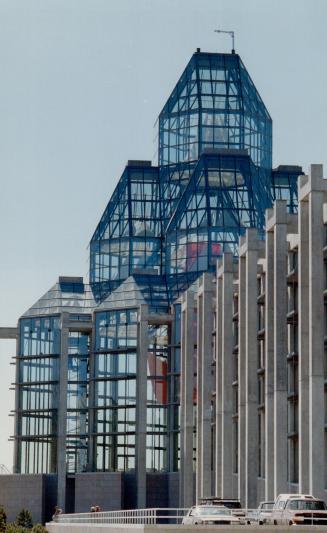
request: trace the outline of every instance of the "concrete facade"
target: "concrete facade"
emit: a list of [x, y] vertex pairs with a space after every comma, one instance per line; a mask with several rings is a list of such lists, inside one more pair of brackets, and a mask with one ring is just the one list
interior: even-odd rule
[[74, 511], [78, 513], [81, 512], [89, 512], [91, 507], [95, 505], [99, 505], [101, 509], [112, 510], [123, 508], [124, 484], [124, 474], [119, 472], [110, 473], [100, 472], [98, 473], [86, 473], [76, 474], [75, 479], [75, 500]]
[[56, 476], [42, 475], [0, 475], [0, 505], [3, 506], [6, 512], [8, 522], [12, 522], [16, 519], [18, 514], [23, 508], [27, 509], [31, 512], [34, 523], [43, 523], [52, 517], [56, 500]]
[[[305, 492], [326, 499], [326, 391], [326, 361], [327, 225], [327, 181], [323, 179], [322, 165], [312, 165], [309, 176], [302, 176], [298, 184], [299, 214], [288, 214], [286, 201], [278, 200], [266, 214], [266, 231], [264, 240], [251, 228], [240, 240], [238, 260], [226, 251], [219, 263], [210, 283], [216, 285], [214, 306], [206, 305], [206, 324], [201, 317], [203, 290], [209, 274], [199, 284], [196, 297], [198, 301], [197, 336], [198, 365], [197, 370], [198, 395], [197, 418], [197, 496], [237, 497], [245, 507], [255, 507], [261, 499], [273, 500], [280, 492]], [[206, 384], [212, 386], [211, 407], [211, 425], [207, 421], [207, 399], [203, 399], [203, 377], [206, 365]], [[206, 350], [211, 351], [215, 380], [209, 380], [209, 363], [204, 361], [202, 342], [206, 337]], [[209, 495], [209, 485], [204, 485], [204, 480], [211, 475], [216, 480]], [[208, 342], [209, 323], [215, 322], [212, 343]], [[206, 442], [207, 462], [205, 466], [202, 452], [203, 442]], [[186, 381], [183, 385], [183, 397], [187, 396]], [[211, 461], [211, 472], [206, 471]]]

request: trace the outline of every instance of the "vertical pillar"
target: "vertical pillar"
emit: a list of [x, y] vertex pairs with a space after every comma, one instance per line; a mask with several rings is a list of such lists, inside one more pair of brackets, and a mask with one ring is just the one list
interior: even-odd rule
[[[309, 207], [307, 198], [299, 198], [299, 246], [298, 261], [299, 313], [298, 317], [299, 325], [299, 492], [304, 493], [309, 493], [309, 464], [308, 460], [309, 456], [309, 395], [309, 323], [308, 319], [309, 305], [309, 263], [308, 259], [309, 251]], [[300, 176], [300, 183], [304, 181]]]
[[57, 504], [64, 512], [66, 505], [66, 444], [67, 422], [67, 399], [68, 389], [67, 385], [68, 377], [68, 340], [69, 334], [68, 325], [69, 313], [62, 313], [61, 318], [61, 345], [59, 379], [59, 391], [58, 414], [58, 426], [57, 449], [57, 470], [58, 474], [57, 489]]
[[233, 493], [233, 451], [232, 447], [233, 435], [233, 390], [232, 386], [233, 380], [233, 253], [225, 253], [223, 257], [222, 308], [222, 325], [221, 329], [222, 345], [221, 353], [222, 357], [221, 366], [221, 396], [222, 400], [221, 429], [222, 452], [221, 459], [221, 494], [223, 498], [231, 498]]
[[16, 341], [16, 356], [15, 379], [15, 408], [14, 431], [15, 438], [14, 443], [14, 456], [13, 473], [21, 473], [21, 446], [18, 437], [21, 433], [20, 425], [21, 425], [19, 413], [20, 399], [22, 394], [22, 390], [19, 385], [20, 379], [20, 371], [21, 359], [17, 358], [20, 356], [20, 337], [21, 335], [20, 322], [19, 320], [17, 329], [18, 331], [18, 335]]
[[194, 351], [194, 337], [193, 333], [194, 321], [194, 294], [189, 290], [185, 293], [182, 305], [182, 324], [181, 347], [181, 453], [180, 488], [180, 506], [185, 508], [192, 506], [194, 502], [193, 497], [194, 482], [193, 465], [193, 401], [194, 379], [193, 357]]
[[323, 249], [324, 244], [323, 205], [327, 198], [327, 184], [323, 178], [322, 165], [311, 165], [311, 171], [308, 180], [302, 179], [299, 189], [300, 239], [299, 259], [300, 263], [300, 298], [299, 307], [300, 341], [299, 404], [299, 487], [301, 491], [309, 492], [319, 497], [324, 498], [324, 472], [325, 468], [324, 435], [324, 306], [323, 298], [324, 282], [324, 272]]
[[274, 500], [274, 463], [276, 459], [274, 449], [274, 426], [273, 422], [274, 418], [274, 233], [269, 221], [273, 216], [273, 210], [269, 208], [266, 212], [266, 254], [265, 299], [265, 499], [270, 501]]
[[223, 285], [222, 276], [217, 273], [221, 268], [218, 262], [217, 267], [216, 292], [216, 368], [215, 383], [216, 401], [215, 426], [216, 436], [215, 441], [216, 445], [215, 454], [215, 494], [218, 498], [222, 496], [222, 374], [221, 376], [222, 368], [222, 330], [223, 298], [222, 294], [223, 290], [222, 287]]
[[258, 342], [257, 338], [258, 328], [257, 305], [257, 269], [258, 253], [260, 249], [260, 243], [255, 229], [247, 229], [245, 239], [240, 239], [239, 280], [239, 364], [238, 372], [239, 376], [239, 496], [245, 507], [252, 508], [257, 505], [258, 452], [258, 380], [257, 375], [258, 353]]
[[287, 311], [287, 242], [286, 238], [287, 228], [287, 218], [286, 201], [275, 201], [274, 210], [275, 225], [274, 228], [274, 448], [275, 452], [274, 469], [274, 496], [287, 492], [287, 433], [288, 429], [287, 424], [287, 397], [288, 393], [287, 372], [287, 323], [286, 319]]
[[201, 311], [203, 294], [198, 294], [197, 301], [197, 359], [196, 395], [197, 397], [196, 404], [196, 502], [198, 503], [202, 495], [202, 421], [203, 423], [202, 414], [202, 361], [201, 352], [203, 331], [202, 326], [202, 315]]
[[93, 316], [93, 325], [90, 340], [89, 368], [89, 397], [88, 420], [88, 470], [92, 472], [96, 469], [95, 439], [96, 439], [95, 432], [96, 434], [94, 418], [95, 420], [95, 391], [96, 364], [95, 345], [96, 341], [95, 314]]
[[148, 310], [146, 305], [141, 305], [139, 309], [138, 318], [137, 360], [136, 393], [136, 473], [137, 495], [137, 508], [146, 508], [146, 441], [147, 419], [147, 367], [148, 345]]
[[212, 329], [213, 323], [212, 300], [212, 275], [208, 273], [204, 273], [202, 279], [202, 283], [199, 290], [198, 301], [198, 340], [197, 344], [198, 348], [197, 366], [198, 372], [197, 378], [198, 388], [198, 408], [197, 425], [199, 449], [197, 449], [197, 459], [199, 462], [199, 468], [197, 468], [197, 500], [202, 497], [207, 497], [212, 495], [212, 454], [211, 431], [211, 406], [212, 384], [212, 374], [211, 370], [212, 358]]
[[[245, 442], [245, 392], [246, 384], [245, 380], [246, 358], [245, 348], [246, 344], [246, 260], [245, 255], [239, 256], [239, 294], [238, 303], [239, 325], [239, 344], [238, 367], [238, 496], [243, 507], [245, 504], [245, 481], [246, 471], [245, 467], [246, 463]], [[240, 239], [240, 249], [242, 244], [243, 239]]]
[[325, 242], [323, 220], [323, 204], [326, 199], [326, 183], [323, 179], [323, 165], [311, 165], [310, 179], [312, 191], [309, 197], [309, 425], [309, 470], [310, 474], [309, 491], [318, 497], [325, 498], [325, 479], [324, 420], [325, 416], [324, 395], [324, 303], [323, 297], [324, 283], [324, 266], [323, 249]]
[[257, 380], [258, 348], [257, 331], [258, 331], [257, 320], [257, 274], [258, 242], [256, 230], [247, 230], [246, 237], [247, 250], [246, 253], [246, 300], [245, 304], [246, 310], [245, 356], [246, 357], [245, 368], [245, 464], [246, 468], [245, 497], [245, 504], [249, 509], [257, 506], [258, 452], [258, 419]]

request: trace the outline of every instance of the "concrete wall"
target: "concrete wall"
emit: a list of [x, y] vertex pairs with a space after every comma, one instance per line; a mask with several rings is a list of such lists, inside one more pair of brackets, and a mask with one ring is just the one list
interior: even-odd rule
[[179, 507], [179, 474], [178, 472], [168, 473], [168, 507], [175, 508]]
[[124, 490], [123, 509], [132, 509], [137, 507], [137, 491], [136, 474], [128, 472], [124, 474]]
[[[71, 524], [51, 524], [46, 524], [47, 530], [51, 533], [92, 533], [96, 532], [111, 533], [139, 533], [166, 533], [193, 532], [204, 531], [207, 533], [216, 533], [217, 531], [226, 532], [226, 526], [216, 526], [212, 527], [199, 525], [195, 526], [181, 525], [127, 525], [113, 525], [97, 524], [93, 525]], [[227, 527], [233, 532], [254, 531], [262, 530], [257, 526], [251, 526], [239, 525]], [[271, 526], [265, 525], [263, 529], [264, 533], [286, 532], [285, 526]], [[308, 531], [321, 531], [321, 526], [296, 526], [297, 533], [304, 533]]]
[[124, 483], [123, 474], [119, 472], [99, 472], [95, 473], [86, 473], [76, 474], [75, 483], [75, 512], [89, 512], [92, 505], [99, 505], [102, 509], [107, 511], [120, 509], [123, 508], [123, 493]]
[[32, 514], [34, 523], [41, 523], [50, 519], [52, 514], [55, 503], [56, 487], [56, 476], [49, 476], [40, 474], [32, 475], [27, 474], [23, 475], [0, 475], [0, 504], [4, 507], [7, 514], [7, 518], [9, 522], [14, 521], [22, 508], [28, 509]]
[[168, 495], [168, 479], [167, 474], [153, 473], [148, 473], [146, 476], [146, 488], [147, 492], [146, 505], [148, 508], [161, 507], [168, 507], [169, 500]]
[[[136, 482], [134, 474], [127, 474], [116, 472], [78, 473], [75, 479], [71, 478], [67, 479], [66, 494], [66, 504], [67, 512], [89, 512], [92, 505], [98, 505], [105, 511], [136, 508]], [[42, 523], [51, 520], [57, 500], [57, 475], [28, 475], [14, 474], [14, 475], [0, 475], [0, 504], [4, 507], [8, 517], [8, 521], [14, 521], [22, 508], [28, 509], [32, 514], [34, 523]], [[153, 473], [146, 476], [147, 494], [147, 507], [178, 507], [179, 493], [179, 473], [173, 473], [165, 474]]]
[[43, 518], [42, 523], [46, 522], [46, 521], [50, 520], [53, 515], [54, 509], [57, 503], [57, 475], [44, 475], [43, 492], [43, 507], [44, 509], [43, 514]]

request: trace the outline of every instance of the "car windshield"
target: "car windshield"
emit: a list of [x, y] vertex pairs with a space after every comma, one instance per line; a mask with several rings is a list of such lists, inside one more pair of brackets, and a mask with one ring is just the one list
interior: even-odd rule
[[324, 501], [304, 500], [291, 500], [288, 505], [288, 508], [294, 510], [306, 510], [310, 511], [317, 510], [326, 510], [326, 505]]
[[204, 515], [204, 516], [211, 515], [231, 515], [231, 511], [225, 507], [221, 506], [208, 506], [206, 507], [202, 507], [197, 509], [198, 513], [197, 514], [201, 516]]
[[273, 502], [266, 502], [268, 503], [263, 503], [261, 506], [261, 510], [267, 511], [268, 510], [272, 510], [273, 504], [274, 506]]
[[224, 506], [230, 509], [241, 509], [241, 505], [240, 502], [234, 501], [227, 501], [223, 503]]

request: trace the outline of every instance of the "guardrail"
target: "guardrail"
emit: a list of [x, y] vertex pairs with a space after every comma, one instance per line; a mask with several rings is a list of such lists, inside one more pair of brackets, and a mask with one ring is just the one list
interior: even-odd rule
[[99, 512], [80, 513], [68, 514], [59, 514], [53, 517], [53, 521], [60, 523], [71, 523], [114, 524], [140, 524], [144, 525], [155, 524], [181, 524], [183, 518], [189, 510], [189, 508], [150, 508], [146, 509], [139, 509]]
[[[53, 517], [53, 521], [57, 523], [74, 524], [91, 524], [126, 525], [148, 525], [171, 524], [182, 524], [183, 519], [189, 510], [189, 508], [149, 508], [147, 509], [138, 509], [113, 511], [66, 514], [59, 514]], [[297, 525], [322, 525], [327, 526], [327, 516], [322, 512], [317, 511], [313, 512], [300, 510], [291, 515], [287, 514], [276, 516], [269, 516], [258, 513], [258, 509], [236, 509], [231, 512], [240, 518], [240, 524], [253, 524], [264, 523], [273, 525], [275, 517], [280, 525], [290, 525], [291, 521]]]

